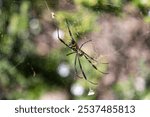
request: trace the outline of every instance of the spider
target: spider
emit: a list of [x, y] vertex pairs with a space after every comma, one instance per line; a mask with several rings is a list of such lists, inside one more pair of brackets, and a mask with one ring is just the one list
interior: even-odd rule
[[[86, 76], [81, 63], [80, 57], [84, 57], [94, 69], [98, 71], [103, 74], [109, 74], [104, 72], [103, 72], [98, 69], [92, 62], [95, 62], [93, 61], [97, 62], [97, 61], [82, 50], [82, 47], [87, 43], [93, 40], [89, 40], [85, 42], [79, 47], [77, 43], [73, 37], [73, 35], [70, 29], [68, 20], [66, 20], [66, 23], [70, 38], [71, 38], [71, 40], [70, 44], [64, 43], [66, 42], [62, 40], [64, 39], [61, 39], [59, 34], [59, 30], [57, 27], [57, 34], [58, 38], [64, 45], [72, 50], [72, 52], [67, 54], [67, 56], [72, 55], [70, 54], [75, 54], [75, 58], [74, 63], [75, 73], [79, 78], [83, 78], [84, 76], [84, 79], [88, 81], [88, 82], [92, 84], [96, 85], [98, 84], [87, 79], [87, 76]], [[77, 62], [78, 60], [79, 67], [81, 71], [83, 77], [79, 76], [77, 70]]]

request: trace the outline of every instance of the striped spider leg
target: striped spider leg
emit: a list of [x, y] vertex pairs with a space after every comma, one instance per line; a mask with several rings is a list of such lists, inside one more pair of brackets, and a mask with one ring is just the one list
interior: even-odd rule
[[82, 46], [91, 41], [91, 40], [85, 42], [79, 47], [77, 44], [77, 43], [73, 37], [71, 30], [70, 30], [68, 21], [66, 19], [66, 22], [69, 34], [71, 38], [71, 42], [70, 44], [66, 44], [63, 40], [64, 39], [61, 39], [59, 35], [59, 31], [57, 28], [58, 35], [58, 39], [65, 45], [72, 50], [72, 52], [67, 54], [67, 56], [71, 55], [72, 54], [76, 54], [75, 57], [74, 66], [76, 75], [80, 78], [82, 78], [82, 77], [78, 75], [77, 68], [76, 69], [77, 62], [78, 60], [79, 67], [81, 71], [82, 75], [84, 78], [86, 80], [92, 84], [96, 85], [98, 84], [88, 80], [86, 76], [81, 63], [80, 58], [81, 57], [83, 56], [95, 70], [99, 71], [100, 73], [107, 74], [107, 73], [101, 71], [91, 62], [93, 61], [97, 62], [97, 61], [86, 53], [80, 48], [84, 47]]

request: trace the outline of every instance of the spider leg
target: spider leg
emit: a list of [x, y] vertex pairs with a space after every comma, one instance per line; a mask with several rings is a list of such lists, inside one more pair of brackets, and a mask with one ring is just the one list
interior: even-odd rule
[[[76, 67], [77, 59], [77, 54], [75, 56], [74, 66], [75, 72], [75, 73], [77, 77], [82, 78], [82, 77], [78, 75], [78, 72]], [[68, 53], [67, 56], [71, 55], [72, 54], [76, 53], [75, 51], [74, 52]]]
[[76, 67], [77, 59], [77, 55], [76, 53], [75, 58], [74, 64], [75, 72], [76, 76], [80, 78], [84, 78], [80, 76], [79, 77], [78, 72]]
[[[57, 23], [55, 23], [56, 27], [57, 35], [58, 33], [57, 37], [62, 43], [71, 49], [72, 49], [69, 45], [64, 42], [62, 38], [61, 40], [59, 33], [59, 30], [57, 26]], [[55, 17], [53, 12], [52, 15], [53, 20]], [[47, 2], [45, 1], [46, 6], [48, 7]], [[48, 9], [49, 9], [50, 8], [48, 8]]]
[[71, 52], [65, 55], [68, 56], [72, 54], [77, 53], [74, 51], [72, 52]]
[[[94, 58], [90, 56], [82, 50], [80, 48], [80, 50], [87, 58], [92, 60], [96, 62], [98, 61], [94, 59]], [[110, 64], [108, 63], [100, 62], [102, 63], [100, 64]]]
[[74, 37], [73, 39], [73, 35], [70, 29], [68, 20], [66, 18], [66, 22], [69, 34], [73, 42], [75, 42]]
[[83, 70], [80, 59], [79, 58], [78, 54], [77, 53], [78, 63], [79, 61], [79, 66], [83, 76], [85, 79], [86, 80], [90, 83], [94, 85], [96, 85], [98, 84], [93, 82], [89, 80], [88, 80]]
[[57, 35], [59, 40], [65, 45], [71, 49], [72, 49], [69, 45], [64, 42], [63, 39], [60, 38], [59, 33], [59, 29], [57, 29], [57, 31], [58, 35]]
[[[83, 51], [81, 49], [85, 44], [93, 40], [89, 40], [85, 42], [80, 46], [79, 50], [83, 52], [82, 53], [86, 54], [87, 58], [88, 57], [92, 60], [96, 62], [98, 62], [96, 60], [87, 54]], [[101, 63], [104, 64], [109, 64], [107, 63]]]
[[88, 55], [88, 54], [81, 50], [81, 49], [83, 46], [84, 45], [89, 42], [93, 40], [89, 40], [85, 42], [80, 46], [79, 50], [83, 53], [87, 55], [90, 59], [96, 62], [98, 62], [93, 58]]
[[89, 42], [93, 40], [89, 40], [85, 42], [80, 46], [80, 50], [83, 46], [84, 45]]
[[100, 71], [91, 61], [85, 54], [84, 56], [92, 66], [92, 67], [98, 71], [103, 74], [108, 74], [108, 73]]
[[85, 42], [80, 46], [79, 50], [84, 54], [90, 58], [92, 60], [96, 62], [97, 62], [97, 61], [86, 53], [82, 50], [81, 49], [85, 44], [93, 40], [89, 40]]
[[96, 60], [83, 51], [84, 50], [79, 49], [82, 53], [92, 60], [96, 62], [98, 61]]
[[[96, 60], [84, 52], [84, 51], [81, 50], [79, 51], [83, 52], [86, 57], [90, 60], [90, 59], [96, 62], [98, 61]], [[108, 64], [110, 63], [104, 62], [99, 62], [102, 64]]]

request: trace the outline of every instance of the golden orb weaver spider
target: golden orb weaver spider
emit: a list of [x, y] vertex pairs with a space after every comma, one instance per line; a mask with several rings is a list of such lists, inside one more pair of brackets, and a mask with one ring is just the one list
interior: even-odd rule
[[[77, 68], [76, 69], [77, 62], [78, 60], [79, 67], [81, 71], [82, 75], [84, 78], [86, 80], [92, 84], [96, 85], [98, 84], [87, 79], [87, 76], [86, 76], [81, 63], [80, 58], [80, 57], [84, 57], [89, 63], [93, 68], [103, 74], [108, 74], [108, 73], [100, 71], [92, 62], [93, 61], [97, 62], [97, 61], [86, 53], [80, 48], [84, 47], [82, 46], [89, 42], [93, 40], [89, 40], [85, 42], [79, 47], [77, 43], [73, 37], [73, 35], [70, 29], [68, 20], [66, 20], [66, 23], [70, 38], [71, 38], [71, 43], [69, 44], [65, 43], [65, 41], [62, 41], [64, 40], [60, 37], [59, 33], [59, 29], [57, 27], [57, 34], [58, 38], [64, 45], [72, 50], [72, 52], [67, 54], [67, 56], [71, 55], [72, 54], [76, 54], [75, 57], [74, 66], [75, 70], [75, 74], [79, 77], [82, 78], [82, 77], [78, 75]], [[105, 64], [109, 64], [107, 63], [102, 63]]]

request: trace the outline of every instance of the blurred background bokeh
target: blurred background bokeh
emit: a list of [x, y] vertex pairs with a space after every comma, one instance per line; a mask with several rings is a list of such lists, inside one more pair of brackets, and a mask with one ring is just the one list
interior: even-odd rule
[[[0, 99], [42, 99], [40, 100], [49, 99], [150, 99], [150, 21], [150, 0], [45, 0], [0, 0]], [[71, 52], [69, 48], [68, 48], [58, 40], [57, 35], [56, 28], [59, 28], [61, 38], [68, 44], [71, 40], [66, 25], [65, 20], [66, 18], [69, 22], [70, 27], [78, 44], [80, 45], [86, 41], [91, 40], [93, 41], [84, 45], [83, 50], [98, 61], [96, 65], [101, 71], [108, 72], [107, 76], [98, 72], [90, 65], [86, 59], [81, 58], [81, 62], [88, 80], [99, 83], [96, 86], [89, 83], [84, 79], [77, 78], [74, 69], [74, 61], [75, 55], [66, 56], [67, 53]], [[54, 20], [50, 14], [55, 13], [55, 18]], [[79, 74], [81, 75], [79, 67], [77, 67]], [[104, 64], [101, 62], [106, 62], [109, 64]]]

